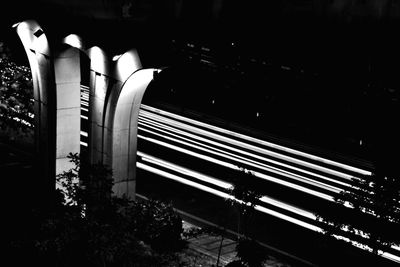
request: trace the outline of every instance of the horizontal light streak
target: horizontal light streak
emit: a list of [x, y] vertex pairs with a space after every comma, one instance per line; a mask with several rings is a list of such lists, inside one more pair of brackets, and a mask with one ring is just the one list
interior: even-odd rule
[[85, 108], [81, 107], [80, 109], [86, 112], [89, 112], [89, 110]]
[[80, 115], [81, 118], [87, 120], [88, 120], [88, 117], [83, 115]]
[[232, 184], [223, 181], [212, 177], [207, 175], [202, 174], [198, 172], [188, 169], [178, 165], [149, 155], [138, 151], [137, 155], [141, 157], [143, 161], [146, 161], [160, 166], [180, 173], [197, 179], [208, 183], [216, 185], [225, 189], [228, 189], [232, 187]]
[[[224, 189], [230, 189], [233, 185], [229, 183], [224, 182], [220, 180], [188, 169], [153, 156], [147, 154], [139, 151], [138, 154], [142, 159], [142, 161], [148, 162], [158, 166], [166, 168], [197, 179], [220, 187]], [[260, 201], [280, 208], [313, 220], [316, 220], [316, 216], [312, 213], [277, 200], [267, 196], [264, 196], [259, 199]]]
[[[137, 162], [137, 167], [144, 170], [178, 182], [203, 191], [207, 192], [225, 199], [231, 199], [241, 203], [243, 203], [242, 201], [235, 198], [229, 194], [215, 189], [192, 181], [170, 173], [139, 162]], [[255, 205], [255, 210], [256, 210], [291, 223], [298, 225], [302, 227], [316, 232], [323, 233], [323, 229], [319, 227], [314, 225], [278, 212], [259, 205]], [[308, 214], [309, 212], [296, 208], [292, 206], [273, 199], [265, 196], [260, 199], [264, 202], [280, 208], [284, 209], [311, 219], [315, 219], [315, 216]], [[364, 250], [369, 250], [368, 247], [360, 243], [339, 235], [334, 235], [335, 238], [351, 243], [354, 246]], [[387, 252], [380, 251], [381, 256], [390, 260], [400, 263], [400, 257]], [[394, 247], [397, 249], [399, 247]]]
[[[213, 163], [236, 170], [241, 170], [239, 167], [233, 164], [219, 160], [215, 159], [215, 158], [200, 154], [187, 149], [182, 148], [162, 141], [140, 135], [137, 137], [159, 145], [190, 155], [195, 157], [200, 158]], [[334, 201], [333, 197], [323, 193], [295, 184], [286, 181], [267, 175], [255, 171], [251, 172], [257, 177], [269, 181], [291, 188], [299, 191], [307, 193], [311, 195], [319, 197], [330, 201]]]
[[147, 141], [161, 145], [186, 154], [211, 162], [215, 163], [224, 167], [230, 168], [235, 170], [239, 170], [241, 169], [237, 166], [233, 164], [222, 161], [209, 156], [204, 155], [182, 148], [172, 145], [169, 144], [155, 139], [146, 137], [139, 134], [138, 133], [138, 138], [140, 138]]
[[163, 116], [167, 116], [175, 119], [183, 121], [218, 132], [229, 135], [255, 143], [272, 148], [276, 149], [281, 150], [288, 153], [303, 157], [337, 167], [364, 175], [371, 175], [372, 173], [366, 170], [338, 162], [325, 158], [314, 155], [297, 150], [279, 145], [273, 143], [258, 139], [228, 130], [215, 126], [201, 122], [185, 117], [162, 110], [151, 107], [147, 105], [141, 104], [141, 108], [143, 108], [152, 112], [160, 114]]
[[351, 180], [353, 176], [336, 170], [331, 169], [312, 163], [292, 157], [268, 150], [228, 137], [217, 134], [201, 129], [179, 122], [169, 119], [163, 117], [158, 115], [152, 114], [148, 112], [140, 112], [145, 114], [139, 114], [139, 116], [146, 116], [160, 122], [163, 122], [168, 125], [173, 125], [176, 127], [198, 134], [220, 141], [250, 150], [282, 160], [297, 164], [303, 166], [326, 173], [340, 177], [347, 180]]
[[[215, 195], [221, 197], [225, 199], [232, 199], [237, 201], [242, 203], [242, 201], [235, 198], [231, 195], [195, 182], [185, 179], [181, 177], [153, 167], [142, 163], [138, 161], [137, 166], [139, 168], [153, 173], [178, 182], [198, 189]], [[261, 206], [257, 205], [256, 204], [255, 209], [259, 211], [270, 215], [298, 225], [311, 230], [318, 231], [322, 231], [322, 229], [318, 227], [295, 218], [291, 217]]]
[[80, 135], [87, 137], [88, 137], [88, 133], [84, 131], [80, 131]]
[[88, 108], [89, 104], [89, 103], [82, 101], [81, 100], [81, 105], [87, 106]]
[[311, 230], [318, 232], [323, 232], [322, 228], [319, 227], [305, 222], [300, 220], [281, 213], [275, 211], [258, 205], [257, 206], [256, 204], [255, 209], [259, 211], [273, 216], [284, 220], [298, 225]]
[[292, 205], [290, 205], [267, 196], [264, 196], [260, 198], [260, 202], [261, 201], [265, 203], [273, 205], [292, 212], [302, 216], [305, 217], [306, 217], [312, 220], [316, 220], [316, 216], [312, 213], [310, 212], [297, 207], [295, 207]]
[[[241, 150], [213, 141], [179, 130], [173, 128], [168, 126], [164, 126], [154, 122], [141, 118], [139, 118], [139, 125], [147, 123], [146, 127], [173, 136], [177, 137], [183, 140], [186, 140], [199, 145], [212, 149], [221, 156], [218, 152], [231, 156], [230, 158], [234, 157], [237, 161], [268, 171], [276, 173], [282, 175], [287, 175], [297, 177], [293, 179], [301, 179], [301, 181], [307, 181], [311, 184], [315, 185], [317, 183], [323, 186], [330, 186], [333, 192], [337, 193], [341, 190], [337, 187], [331, 185], [327, 185], [321, 182], [284, 170], [268, 165], [262, 163], [254, 160], [213, 147], [198, 142], [178, 135], [179, 134], [185, 136], [220, 147], [251, 157], [274, 164], [322, 179], [328, 181], [347, 187], [351, 187], [351, 185], [347, 183], [324, 176], [305, 170], [290, 165], [266, 158], [260, 156], [252, 153]], [[161, 136], [155, 132], [152, 132], [144, 129], [139, 126], [139, 129], [146, 131], [156, 135]], [[152, 126], [148, 124], [157, 125], [160, 127]], [[172, 133], [167, 131], [169, 130], [178, 134]], [[166, 138], [164, 135], [162, 137]]]
[[[276, 173], [290, 179], [301, 182], [330, 191], [334, 193], [340, 193], [341, 189], [311, 179], [297, 175], [290, 174], [286, 173], [282, 173], [275, 170], [270, 169], [269, 167], [265, 167], [254, 164], [254, 163], [243, 160], [224, 154], [205, 148], [179, 140], [174, 138], [151, 132], [153, 134], [177, 143], [180, 143], [187, 146], [192, 147], [199, 150], [219, 156], [223, 157], [229, 160], [235, 160], [240, 163], [245, 164], [268, 171]], [[140, 130], [145, 131], [149, 131], [149, 130], [139, 127]]]

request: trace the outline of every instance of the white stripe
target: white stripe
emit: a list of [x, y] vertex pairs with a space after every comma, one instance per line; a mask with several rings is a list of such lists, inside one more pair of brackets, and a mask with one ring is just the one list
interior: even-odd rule
[[[330, 191], [334, 193], [340, 193], [342, 189], [329, 185], [327, 185], [321, 182], [313, 180], [312, 179], [297, 175], [293, 175], [288, 172], [284, 173], [280, 173], [279, 171], [273, 170], [269, 167], [265, 167], [257, 165], [251, 162], [235, 158], [231, 156], [216, 152], [209, 149], [197, 146], [189, 143], [159, 134], [154, 133], [152, 134], [157, 135], [177, 143], [180, 143], [187, 146], [192, 147], [196, 149], [204, 151], [208, 153], [212, 154], [226, 158], [230, 160], [235, 160], [240, 163], [250, 165], [250, 166], [259, 168], [263, 170], [273, 172], [286, 177], [287, 178], [301, 182]], [[143, 131], [149, 131], [140, 127], [138, 128]], [[284, 170], [280, 172], [285, 172]]]
[[223, 181], [210, 176], [206, 175], [200, 173], [183, 167], [172, 163], [149, 155], [138, 151], [137, 155], [141, 157], [143, 161], [146, 161], [171, 170], [174, 171], [178, 172], [184, 175], [188, 175], [189, 176], [208, 183], [216, 185], [225, 189], [228, 189], [232, 187], [232, 184]]
[[264, 149], [250, 144], [217, 134], [204, 130], [182, 123], [156, 115], [152, 114], [148, 112], [140, 112], [145, 114], [139, 114], [139, 116], [145, 116], [151, 118], [153, 118], [158, 121], [166, 123], [168, 125], [173, 125], [176, 127], [198, 134], [224, 142], [233, 145], [247, 149], [282, 160], [301, 165], [310, 168], [333, 175], [340, 177], [347, 180], [351, 180], [353, 176], [336, 170], [334, 170], [321, 166], [302, 160], [275, 152]]
[[369, 171], [345, 164], [337, 162], [332, 160], [317, 156], [297, 150], [286, 147], [262, 140], [251, 137], [238, 133], [224, 129], [219, 127], [204, 123], [191, 119], [175, 114], [162, 110], [151, 107], [147, 105], [141, 104], [141, 108], [149, 110], [152, 112], [190, 123], [196, 125], [236, 137], [272, 148], [281, 150], [285, 152], [304, 157], [330, 165], [331, 165], [354, 172], [356, 172], [362, 175], [369, 175], [373, 174]]
[[[225, 199], [232, 199], [237, 201], [242, 203], [242, 201], [235, 198], [231, 195], [227, 193], [219, 191], [214, 189], [192, 181], [183, 178], [178, 176], [158, 169], [139, 162], [137, 164], [138, 168], [151, 172], [169, 179], [171, 179], [181, 183], [201, 190], [215, 195], [221, 197]], [[313, 225], [280, 213], [258, 205], [254, 208], [259, 211], [270, 215], [298, 225], [314, 231], [322, 231], [322, 229], [318, 227]]]
[[[230, 189], [232, 186], [232, 184], [224, 182], [218, 179], [196, 172], [190, 170], [187, 172], [188, 169], [161, 159], [147, 154], [139, 151], [138, 154], [143, 160], [161, 167], [167, 168], [173, 171], [176, 171], [181, 173], [192, 177], [215, 185], [220, 187], [224, 189]], [[298, 208], [292, 205], [288, 204], [267, 196], [260, 197], [260, 201], [289, 211], [316, 221], [316, 217], [314, 214], [303, 209]]]
[[[350, 187], [351, 185], [347, 183], [324, 176], [305, 170], [283, 163], [241, 150], [231, 147], [190, 134], [167, 126], [165, 126], [161, 129], [148, 125], [145, 127], [174, 136], [175, 136], [181, 139], [186, 140], [201, 146], [218, 151], [225, 154], [235, 158], [240, 162], [247, 161], [249, 165], [255, 166], [262, 169], [283, 175], [287, 175], [294, 176], [303, 180], [312, 181], [312, 184], [319, 183], [331, 187], [332, 191], [337, 192], [341, 190], [337, 187], [330, 185], [325, 184], [321, 182], [284, 170], [271, 166], [262, 163], [257, 161], [253, 160], [210, 146], [189, 139], [167, 131], [170, 130], [179, 134], [192, 138], [219, 146], [233, 151], [239, 153], [271, 163], [294, 170], [302, 172], [306, 174], [314, 176], [328, 181], [339, 184], [343, 186]], [[169, 139], [163, 135], [158, 134], [145, 129], [141, 127], [138, 128], [140, 129], [162, 137]], [[141, 120], [144, 119], [139, 119], [139, 125], [147, 124]], [[147, 122], [150, 124], [158, 124], [153, 122]], [[219, 153], [215, 152], [214, 154], [222, 155]]]
[[[158, 144], [162, 146], [167, 147], [180, 152], [203, 159], [216, 164], [236, 170], [241, 170], [239, 167], [230, 163], [218, 160], [214, 158], [197, 153], [174, 145], [151, 138], [145, 137], [139, 134], [138, 137], [153, 143]], [[330, 201], [334, 201], [333, 197], [323, 193], [295, 184], [267, 175], [257, 172], [253, 172], [255, 176], [269, 181], [283, 185], [290, 188], [310, 194]]]

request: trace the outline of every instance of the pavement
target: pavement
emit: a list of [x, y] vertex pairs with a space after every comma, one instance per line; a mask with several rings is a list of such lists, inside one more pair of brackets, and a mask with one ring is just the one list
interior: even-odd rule
[[[224, 266], [230, 262], [236, 259], [236, 253], [235, 249], [237, 241], [225, 237], [222, 239], [221, 237], [203, 233], [195, 237], [187, 238], [188, 244], [188, 248], [198, 253], [202, 254], [215, 260], [215, 263], [217, 260], [220, 246], [221, 246], [220, 259], [220, 266]], [[264, 263], [264, 267], [292, 267], [284, 261], [273, 256], [268, 255], [268, 260]], [[183, 221], [183, 225], [184, 231], [191, 229], [199, 229], [199, 227], [186, 221]], [[220, 245], [222, 240], [222, 246]]]

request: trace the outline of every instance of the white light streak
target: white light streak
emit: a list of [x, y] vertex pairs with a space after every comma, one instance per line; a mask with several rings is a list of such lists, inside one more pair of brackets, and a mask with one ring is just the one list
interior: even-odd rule
[[[221, 197], [225, 199], [233, 199], [239, 202], [243, 202], [235, 198], [229, 194], [203, 185], [183, 178], [181, 177], [153, 167], [147, 165], [139, 162], [136, 164], [138, 168], [151, 172], [164, 177], [178, 182], [198, 189], [215, 195]], [[320, 232], [323, 230], [316, 226], [286, 215], [258, 205], [254, 208], [259, 211], [284, 220], [298, 225], [311, 230]]]
[[[226, 162], [204, 155], [195, 152], [161, 141], [151, 138], [145, 137], [141, 135], [137, 137], [148, 141], [180, 152], [203, 159], [216, 164], [236, 170], [241, 170], [239, 167], [233, 164]], [[322, 198], [330, 201], [334, 201], [333, 197], [323, 193], [298, 185], [264, 174], [257, 172], [252, 172], [255, 176], [263, 179], [269, 181], [300, 191]]]
[[223, 181], [210, 176], [206, 175], [200, 173], [169, 162], [149, 155], [138, 151], [137, 155], [141, 157], [143, 161], [146, 161], [171, 170], [181, 173], [181, 174], [189, 176], [208, 183], [213, 184], [225, 189], [228, 189], [232, 187], [232, 184]]
[[[238, 155], [241, 154], [274, 164], [287, 168], [294, 170], [299, 171], [305, 174], [311, 175], [315, 177], [335, 183], [339, 184], [342, 186], [350, 187], [349, 183], [346, 183], [318, 174], [296, 167], [283, 163], [273, 160], [239, 149], [226, 145], [179, 130], [174, 129], [174, 128], [157, 123], [147, 119], [139, 118], [139, 125], [144, 124], [149, 128], [153, 129], [157, 131], [177, 137], [184, 140], [187, 140], [201, 146], [209, 148], [214, 150], [236, 158], [242, 163], [249, 164], [254, 167], [256, 163], [256, 168], [261, 168], [265, 170], [277, 173], [283, 175], [292, 175], [299, 177], [304, 180], [311, 180], [313, 184], [318, 183], [323, 184], [323, 183], [298, 175], [278, 168], [255, 161]], [[202, 144], [198, 142], [179, 136], [177, 134], [183, 135], [197, 140], [235, 152], [236, 154], [230, 153], [220, 149]], [[332, 191], [336, 192], [340, 191], [338, 187], [331, 186]], [[152, 132], [141, 127], [138, 128], [156, 135], [160, 135], [154, 132]], [[168, 130], [173, 132], [178, 134], [168, 132]], [[159, 128], [155, 127], [159, 125]], [[166, 137], [163, 135], [164, 139]], [[149, 126], [154, 125], [156, 126]]]
[[279, 145], [266, 141], [247, 136], [242, 134], [231, 131], [215, 126], [201, 122], [191, 119], [159, 109], [156, 109], [147, 105], [142, 104], [141, 107], [146, 110], [166, 116], [195, 125], [202, 127], [207, 128], [214, 131], [229, 135], [248, 141], [255, 143], [272, 148], [281, 150], [285, 152], [311, 159], [311, 160], [318, 161], [330, 165], [344, 169], [364, 175], [369, 175], [373, 174], [369, 171], [345, 164], [337, 162], [332, 160], [317, 156]]
[[282, 160], [301, 165], [310, 168], [333, 175], [340, 177], [347, 180], [351, 180], [353, 176], [336, 170], [331, 169], [312, 163], [292, 157], [268, 150], [228, 137], [195, 127], [179, 122], [170, 119], [164, 118], [154, 114], [144, 112], [142, 115], [164, 123], [168, 125], [174, 125], [174, 126], [206, 137], [215, 139], [219, 141], [223, 142], [243, 148]]

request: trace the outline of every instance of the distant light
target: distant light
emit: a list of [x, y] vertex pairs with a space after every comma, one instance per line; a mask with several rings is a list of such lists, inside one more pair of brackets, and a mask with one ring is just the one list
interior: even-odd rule
[[22, 22], [18, 22], [14, 24], [13, 23], [12, 28], [14, 28], [18, 27], [18, 25]]
[[260, 113], [258, 111], [256, 114], [256, 117], [259, 117], [260, 115]]
[[231, 45], [234, 46], [235, 44], [236, 43], [232, 42]]
[[117, 55], [116, 55], [111, 59], [114, 61], [116, 61], [123, 55], [121, 54]]
[[215, 102], [214, 98], [212, 101], [212, 104], [216, 103]]
[[360, 145], [360, 147], [363, 143], [363, 142], [361, 139], [359, 143]]

